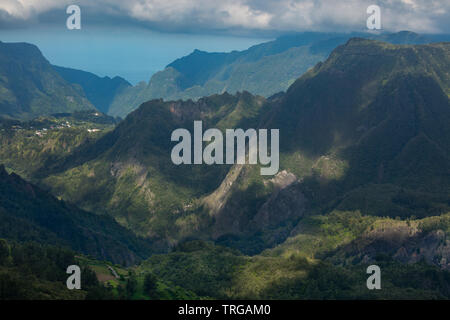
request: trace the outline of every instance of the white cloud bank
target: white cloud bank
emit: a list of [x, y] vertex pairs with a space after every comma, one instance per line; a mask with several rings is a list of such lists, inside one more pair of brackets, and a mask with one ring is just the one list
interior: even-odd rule
[[11, 23], [35, 23], [39, 20], [45, 22], [45, 13], [60, 12], [64, 16], [66, 7], [71, 4], [79, 5], [83, 13], [87, 12], [90, 17], [103, 17], [103, 21], [113, 23], [118, 19], [158, 28], [181, 31], [186, 30], [222, 30], [227, 29], [285, 31], [359, 31], [365, 28], [366, 10], [369, 5], [376, 4], [381, 7], [383, 29], [391, 31], [407, 30], [432, 33], [450, 33], [450, 0], [341, 0], [337, 1], [331, 0], [77, 0], [0, 0], [0, 25]]

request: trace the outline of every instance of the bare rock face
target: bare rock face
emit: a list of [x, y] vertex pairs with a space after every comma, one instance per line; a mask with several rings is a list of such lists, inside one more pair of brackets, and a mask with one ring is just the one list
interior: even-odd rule
[[361, 262], [368, 263], [374, 261], [377, 254], [382, 253], [392, 256], [393, 259], [403, 263], [415, 263], [424, 260], [428, 263], [435, 265], [443, 269], [450, 270], [450, 240], [447, 234], [442, 230], [434, 230], [429, 232], [425, 232], [413, 225], [409, 226], [404, 222], [396, 222], [398, 223], [386, 224], [380, 228], [367, 232], [359, 238], [338, 251], [349, 256], [360, 256]]
[[402, 243], [400, 243], [401, 246], [393, 256], [394, 259], [404, 263], [414, 263], [423, 260], [440, 267], [440, 268], [450, 270], [450, 240], [448, 240], [445, 234], [442, 230], [436, 230], [427, 234], [423, 234], [407, 239]]
[[272, 193], [265, 199], [258, 203], [253, 203], [247, 207], [242, 205], [246, 196], [232, 187], [245, 175], [245, 169], [235, 167], [215, 193], [211, 194], [205, 201], [210, 211], [215, 220], [212, 233], [212, 238], [217, 239], [226, 235], [232, 235], [242, 237], [247, 237], [258, 233], [263, 234], [267, 245], [272, 246], [285, 240], [303, 215], [306, 209], [306, 199], [300, 190], [299, 185], [299, 181], [295, 175], [287, 171], [281, 171], [271, 179], [265, 182], [266, 186], [272, 185]]
[[435, 230], [424, 236], [421, 240], [418, 247], [419, 254], [414, 259], [410, 259], [410, 261], [415, 262], [424, 259], [428, 262], [439, 266], [444, 269], [450, 270], [450, 241], [443, 230]]
[[299, 181], [295, 175], [284, 170], [278, 173], [271, 181], [274, 185], [275, 189], [271, 196], [262, 206], [254, 217], [252, 221], [256, 229], [262, 229], [274, 227], [286, 221], [294, 219], [298, 219], [303, 216], [305, 209], [306, 199], [303, 194], [299, 191], [298, 186]]
[[243, 165], [237, 165], [239, 164], [233, 166], [228, 174], [219, 187], [212, 193], [204, 198], [203, 202], [209, 210], [211, 215], [215, 216], [220, 215], [220, 213], [223, 209], [232, 191], [232, 188], [241, 173], [241, 172], [244, 167]]
[[276, 188], [280, 190], [285, 188], [297, 181], [297, 177], [292, 173], [289, 172], [285, 170], [282, 171], [275, 175], [275, 177], [270, 180], [274, 185], [275, 187]]

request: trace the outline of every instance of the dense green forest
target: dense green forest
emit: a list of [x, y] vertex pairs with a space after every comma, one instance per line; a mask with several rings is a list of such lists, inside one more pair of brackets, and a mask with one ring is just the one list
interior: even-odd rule
[[109, 299], [113, 298], [112, 292], [99, 282], [94, 272], [86, 266], [83, 267], [82, 274], [81, 290], [68, 290], [66, 286], [66, 280], [68, 276], [66, 272], [68, 266], [78, 264], [75, 253], [71, 250], [60, 247], [39, 244], [31, 242], [13, 242], [0, 239], [0, 299], [5, 300], [22, 300], [31, 299], [35, 300], [48, 299], [68, 299], [72, 300], [87, 299]]

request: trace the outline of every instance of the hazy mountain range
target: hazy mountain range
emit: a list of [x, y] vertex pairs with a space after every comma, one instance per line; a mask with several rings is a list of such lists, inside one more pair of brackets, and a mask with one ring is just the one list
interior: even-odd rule
[[[267, 97], [285, 90], [302, 74], [317, 63], [326, 59], [332, 50], [352, 37], [360, 37], [379, 40], [397, 44], [417, 44], [450, 40], [447, 35], [421, 35], [406, 31], [393, 34], [383, 34], [379, 35], [364, 33], [339, 34], [335, 33], [302, 33], [283, 36], [272, 41], [254, 46], [246, 50], [226, 53], [209, 53], [198, 50], [169, 64], [165, 69], [153, 75], [148, 83], [142, 82], [134, 86], [121, 77], [99, 77], [89, 72], [56, 66], [51, 66], [36, 46], [17, 43], [0, 43], [1, 51], [0, 65], [3, 76], [1, 85], [3, 94], [0, 103], [0, 116], [24, 119], [60, 112], [70, 112], [95, 108], [106, 114], [123, 117], [146, 101], [162, 98], [166, 100], [189, 99], [196, 99], [213, 94], [227, 92], [232, 94], [244, 90], [257, 95]], [[29, 57], [25, 61], [15, 57]]]
[[393, 34], [384, 34], [380, 35], [364, 33], [339, 34], [335, 33], [304, 33], [288, 35], [281, 37], [269, 42], [260, 44], [243, 51], [235, 51], [228, 53], [210, 53], [196, 50], [189, 55], [172, 62], [163, 70], [153, 75], [148, 84], [140, 83], [134, 87], [130, 87], [118, 94], [111, 105], [109, 114], [123, 117], [144, 102], [153, 99], [162, 98], [166, 100], [189, 99], [198, 99], [204, 96], [227, 92], [232, 94], [245, 90], [257, 95], [268, 97], [281, 91], [285, 91], [297, 78], [318, 62], [325, 60], [333, 49], [353, 37], [361, 37], [371, 39], [376, 39], [396, 44], [417, 44], [450, 40], [447, 35], [421, 35], [410, 32], [401, 32]]

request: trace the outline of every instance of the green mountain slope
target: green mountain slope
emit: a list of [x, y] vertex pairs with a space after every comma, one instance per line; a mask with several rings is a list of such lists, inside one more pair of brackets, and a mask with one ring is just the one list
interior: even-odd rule
[[92, 105], [87, 99], [81, 89], [72, 85], [67, 82], [55, 71], [36, 46], [24, 43], [6, 43], [0, 42], [0, 116], [5, 117], [27, 119], [42, 115], [46, 115], [59, 112], [68, 112], [93, 109]]
[[131, 86], [129, 82], [120, 77], [111, 78], [107, 77], [102, 78], [92, 73], [74, 69], [56, 66], [53, 66], [60, 76], [66, 80], [67, 82], [81, 86], [88, 100], [100, 111], [106, 114], [108, 113], [110, 106], [116, 95], [120, 94], [122, 91]]
[[68, 249], [54, 246], [38, 244], [33, 242], [21, 243], [0, 239], [0, 300], [70, 300], [93, 299], [111, 299], [113, 296], [109, 289], [102, 286], [96, 278], [94, 272], [89, 267], [81, 266], [81, 290], [67, 290], [66, 282], [68, 275], [66, 272], [68, 266], [73, 265], [80, 265], [79, 259], [74, 252]]
[[218, 187], [227, 173], [230, 166], [177, 166], [170, 160], [170, 152], [173, 144], [170, 140], [172, 131], [181, 127], [192, 128], [194, 120], [203, 120], [205, 127], [227, 128], [232, 127], [255, 127], [257, 118], [265, 100], [261, 97], [255, 97], [246, 92], [235, 96], [224, 94], [201, 99], [197, 102], [188, 101], [166, 102], [159, 100], [150, 101], [132, 113], [112, 131], [104, 135], [93, 144], [82, 145], [73, 153], [55, 163], [43, 167], [35, 176], [56, 194], [79, 204], [84, 208], [97, 212], [109, 212], [121, 223], [139, 233], [160, 239], [167, 245], [167, 240], [173, 241], [191, 234], [210, 219], [208, 215], [201, 212], [199, 197], [208, 194]]
[[[449, 170], [450, 112], [448, 87], [450, 80], [446, 71], [450, 68], [449, 43], [415, 46], [399, 46], [359, 39], [355, 39], [336, 49], [326, 62], [318, 65], [292, 85], [281, 103], [268, 117], [272, 126], [283, 126], [280, 139], [285, 155], [282, 165], [299, 177], [309, 176], [310, 187], [317, 196], [316, 202], [346, 209], [362, 209], [367, 213], [379, 215], [400, 216], [419, 215], [412, 209], [400, 209], [400, 202], [395, 200], [399, 192], [405, 192], [418, 202], [433, 198], [435, 203], [428, 208], [428, 214], [433, 214], [433, 208], [439, 212], [439, 203], [446, 205], [450, 191]], [[313, 163], [306, 171], [304, 158], [299, 158], [299, 153]], [[359, 207], [363, 202], [355, 198], [364, 196], [364, 207]], [[385, 192], [380, 192], [381, 185], [385, 185]], [[426, 210], [421, 210], [420, 215], [427, 215]], [[346, 194], [350, 189], [355, 192]]]
[[66, 155], [71, 153], [80, 145], [95, 141], [97, 138], [113, 128], [116, 122], [114, 118], [102, 114], [97, 111], [90, 110], [71, 113], [64, 113], [54, 114], [50, 116], [43, 116], [29, 121], [7, 120], [0, 120], [0, 163], [3, 163], [6, 167], [19, 174], [26, 179], [32, 178], [34, 172], [47, 163], [57, 162]]
[[[318, 65], [295, 82], [286, 93], [269, 101], [267, 111], [261, 114], [260, 126], [264, 128], [280, 128], [281, 169], [274, 179], [254, 181], [254, 170], [247, 166], [229, 174], [219, 188], [204, 200], [215, 220], [212, 230], [212, 237], [222, 244], [235, 247], [249, 253], [255, 253], [284, 241], [305, 216], [316, 214], [326, 214], [334, 209], [347, 210], [360, 210], [365, 215], [397, 217], [424, 217], [442, 214], [450, 210], [449, 131], [450, 126], [448, 93], [449, 47], [447, 43], [418, 46], [399, 46], [362, 39], [352, 39], [346, 45], [338, 47], [326, 62]], [[272, 184], [274, 191], [261, 187]]]
[[73, 205], [57, 199], [45, 191], [23, 180], [14, 173], [8, 174], [3, 166], [0, 166], [0, 237], [18, 241], [31, 241], [67, 247], [80, 252], [102, 259], [106, 259], [117, 263], [126, 264], [136, 263], [140, 259], [149, 255], [149, 246], [144, 240], [137, 238], [130, 232], [120, 226], [110, 217], [96, 215], [79, 209]]

